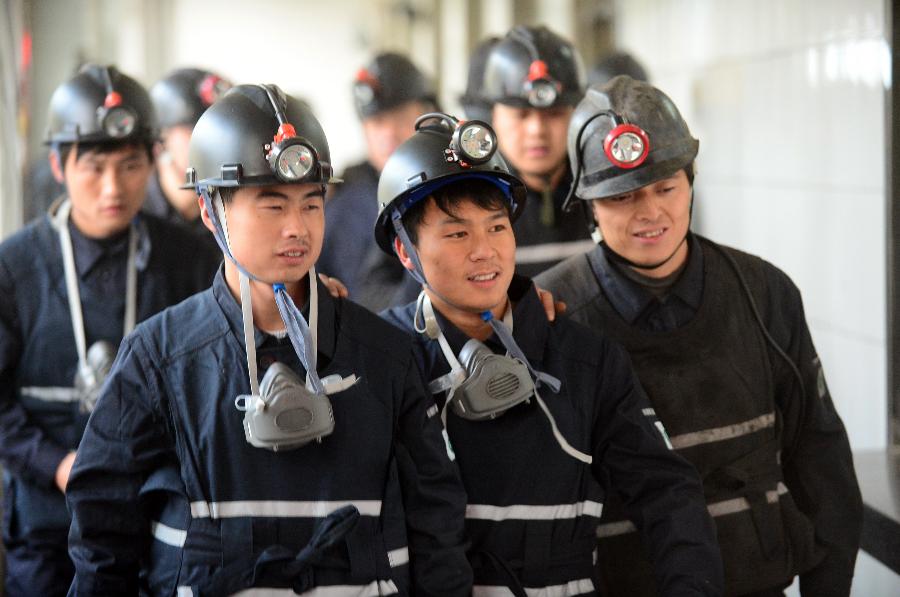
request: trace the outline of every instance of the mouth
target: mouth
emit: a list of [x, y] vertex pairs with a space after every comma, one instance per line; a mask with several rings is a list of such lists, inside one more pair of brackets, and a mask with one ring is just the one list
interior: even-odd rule
[[479, 273], [468, 276], [466, 280], [479, 286], [488, 286], [493, 284], [498, 279], [500, 274], [496, 270], [491, 272]]
[[303, 248], [292, 248], [290, 249], [284, 250], [277, 253], [277, 256], [283, 259], [291, 261], [295, 261], [304, 259], [308, 255], [308, 250]]
[[640, 231], [633, 234], [634, 237], [641, 239], [649, 240], [653, 240], [658, 238], [662, 236], [666, 233], [668, 229], [664, 227], [655, 229]]

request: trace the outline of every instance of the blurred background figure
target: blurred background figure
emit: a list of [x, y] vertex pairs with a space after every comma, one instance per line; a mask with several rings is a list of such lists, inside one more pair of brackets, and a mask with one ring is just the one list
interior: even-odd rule
[[181, 68], [170, 73], [154, 85], [150, 92], [160, 125], [160, 141], [156, 158], [156, 171], [149, 181], [147, 196], [143, 209], [147, 212], [176, 223], [188, 226], [209, 240], [214, 246], [215, 242], [201, 222], [197, 196], [193, 189], [182, 189], [188, 164], [188, 146], [194, 126], [206, 109], [231, 87], [231, 83], [212, 72], [195, 68]]
[[642, 81], [649, 81], [649, 77], [643, 65], [629, 53], [621, 51], [616, 51], [602, 58], [590, 71], [587, 76], [588, 86], [602, 85], [616, 76], [621, 75], [626, 75], [635, 80]]
[[574, 106], [584, 96], [585, 76], [581, 59], [571, 43], [543, 26], [517, 26], [496, 42], [485, 40], [472, 55], [464, 102], [467, 117], [490, 116], [490, 122], [497, 133], [500, 151], [515, 173], [527, 184], [528, 196], [524, 212], [515, 225], [517, 244], [517, 272], [531, 277], [571, 255], [582, 253], [592, 245], [582, 215], [565, 213], [561, 208], [572, 182], [566, 152], [566, 132]]
[[348, 168], [342, 175], [344, 181], [326, 204], [326, 229], [324, 245], [318, 267], [321, 272], [339, 278], [347, 287], [353, 300], [375, 311], [397, 304], [402, 304], [415, 297], [419, 291], [418, 285], [397, 262], [377, 249], [372, 232], [377, 214], [377, 188], [379, 175], [388, 158], [400, 144], [413, 134], [415, 122], [420, 115], [438, 109], [435, 91], [431, 80], [405, 56], [395, 53], [381, 53], [357, 73], [353, 88], [355, 107], [361, 122], [366, 144], [367, 159]]

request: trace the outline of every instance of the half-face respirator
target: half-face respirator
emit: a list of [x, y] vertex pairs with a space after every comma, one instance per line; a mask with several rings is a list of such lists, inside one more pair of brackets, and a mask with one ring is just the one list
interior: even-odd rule
[[477, 339], [469, 339], [459, 353], [459, 361], [466, 371], [465, 379], [456, 387], [450, 398], [450, 406], [457, 415], [467, 420], [480, 420], [497, 417], [513, 407], [523, 402], [529, 402], [535, 391], [535, 385], [526, 365], [514, 357], [494, 354], [490, 349]]

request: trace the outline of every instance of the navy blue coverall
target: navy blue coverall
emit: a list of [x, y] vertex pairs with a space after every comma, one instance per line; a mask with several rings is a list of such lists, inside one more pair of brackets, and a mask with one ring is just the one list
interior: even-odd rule
[[[211, 288], [143, 323], [125, 339], [108, 382], [89, 423], [70, 478], [67, 499], [73, 515], [70, 548], [77, 572], [70, 595], [134, 595], [140, 589], [154, 595], [218, 595], [290, 588], [301, 594], [317, 588], [331, 595], [468, 595], [472, 574], [462, 549], [465, 497], [457, 474], [446, 453], [439, 416], [414, 364], [410, 338], [352, 302], [333, 298], [319, 285], [318, 375], [357, 375], [358, 383], [330, 397], [336, 425], [332, 434], [294, 450], [275, 452], [251, 446], [244, 438], [243, 413], [236, 408], [235, 397], [250, 394], [240, 308], [220, 272]], [[315, 556], [314, 567], [301, 569], [290, 562], [305, 546], [326, 515], [350, 503], [362, 514], [357, 525], [337, 546]], [[304, 377], [302, 367], [288, 340], [277, 341], [257, 331], [259, 376], [277, 359]]]
[[[608, 339], [564, 318], [550, 324], [529, 279], [516, 276], [508, 292], [513, 303], [513, 336], [534, 368], [562, 381], [559, 394], [545, 387], [539, 390], [565, 439], [575, 448], [592, 456], [594, 464], [587, 466], [564, 452], [552, 434], [550, 423], [533, 400], [514, 407], [493, 420], [467, 421], [447, 410], [447, 432], [468, 496], [466, 524], [477, 591], [507, 595], [538, 591], [550, 595], [596, 595], [594, 572], [595, 534], [606, 495], [615, 491], [626, 502], [629, 514], [641, 530], [645, 547], [654, 560], [662, 595], [720, 595], [722, 580], [721, 564], [712, 524], [705, 510], [700, 482], [690, 464], [668, 449], [624, 351]], [[450, 370], [437, 341], [417, 333], [418, 363], [426, 380], [436, 379]], [[415, 303], [383, 312], [384, 318], [412, 334]], [[452, 349], [457, 353], [469, 338], [436, 312], [436, 316]], [[486, 343], [496, 354], [506, 352], [494, 335]]]
[[[0, 244], [0, 394], [0, 456], [4, 469], [4, 505], [3, 538], [7, 551], [7, 595], [63, 595], [71, 582], [73, 570], [67, 554], [67, 534], [70, 522], [63, 495], [54, 483], [55, 472], [61, 460], [77, 447], [88, 418], [77, 402], [35, 398], [33, 388], [71, 388], [79, 361], [70, 316], [59, 236], [46, 214]], [[137, 256], [137, 321], [144, 319], [208, 286], [222, 257], [199, 242], [194, 235], [146, 214], [138, 219], [140, 232]], [[117, 346], [123, 337], [128, 231], [108, 240], [93, 240], [84, 236], [69, 222], [71, 232], [87, 345], [103, 339]]]

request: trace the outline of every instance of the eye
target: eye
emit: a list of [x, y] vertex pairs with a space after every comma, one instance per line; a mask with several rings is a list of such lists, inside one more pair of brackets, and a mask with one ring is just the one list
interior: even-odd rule
[[504, 223], [499, 223], [490, 227], [490, 231], [493, 232], [502, 232], [506, 230], [508, 226]]
[[626, 194], [607, 198], [604, 200], [613, 203], [619, 203], [624, 202], [630, 200], [634, 195], [630, 193]]
[[674, 186], [667, 186], [660, 189], [660, 194], [668, 194], [673, 191], [677, 188], [673, 185]]
[[460, 231], [453, 231], [446, 234], [445, 233], [445, 238], [458, 239], [464, 238], [466, 235], [466, 231], [462, 230], [458, 230]]

